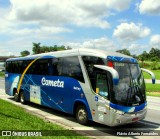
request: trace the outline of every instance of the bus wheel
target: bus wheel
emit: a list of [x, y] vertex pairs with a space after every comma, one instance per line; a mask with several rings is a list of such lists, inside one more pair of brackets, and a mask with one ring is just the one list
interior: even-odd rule
[[20, 94], [20, 101], [22, 104], [26, 104], [26, 103], [23, 91], [21, 91]]
[[88, 123], [88, 114], [85, 106], [83, 105], [79, 105], [76, 110], [76, 118], [79, 123], [83, 125], [87, 125]]
[[18, 94], [17, 90], [14, 90], [14, 100], [17, 102], [21, 101], [20, 100], [19, 94]]

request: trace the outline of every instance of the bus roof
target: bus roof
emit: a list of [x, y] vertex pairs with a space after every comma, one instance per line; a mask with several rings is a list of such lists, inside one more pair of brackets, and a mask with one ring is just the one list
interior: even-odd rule
[[126, 55], [120, 54], [122, 53], [107, 51], [97, 49], [93, 49], [79, 48], [80, 49], [75, 49], [67, 50], [52, 52], [43, 53], [39, 54], [31, 55], [24, 57], [12, 58], [5, 60], [8, 61], [25, 60], [30, 60], [35, 59], [39, 57], [46, 58], [60, 57], [73, 56], [94, 56], [106, 59], [108, 58], [106, 57], [113, 58], [117, 57], [121, 58], [130, 59], [133, 61], [137, 61], [135, 59]]

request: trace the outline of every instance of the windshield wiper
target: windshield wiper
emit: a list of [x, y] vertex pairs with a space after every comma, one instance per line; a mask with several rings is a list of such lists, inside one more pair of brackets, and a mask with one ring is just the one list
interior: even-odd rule
[[129, 102], [131, 98], [132, 88], [131, 86], [130, 86], [127, 93], [127, 98], [128, 102], [127, 100], [127, 107], [129, 104]]
[[145, 102], [145, 99], [143, 95], [142, 96], [142, 92], [139, 86], [137, 84], [136, 89], [136, 90], [139, 95], [141, 99], [140, 98], [140, 102], [143, 101], [141, 102]]

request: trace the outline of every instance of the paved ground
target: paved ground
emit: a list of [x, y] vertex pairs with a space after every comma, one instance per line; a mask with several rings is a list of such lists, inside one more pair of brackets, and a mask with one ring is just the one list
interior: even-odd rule
[[[145, 82], [148, 83], [152, 83], [152, 80], [150, 79], [145, 79]], [[160, 80], [156, 80], [156, 84], [160, 84]]]

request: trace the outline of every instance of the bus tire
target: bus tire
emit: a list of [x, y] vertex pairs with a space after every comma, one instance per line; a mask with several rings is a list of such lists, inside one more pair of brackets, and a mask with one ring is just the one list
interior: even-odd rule
[[22, 104], [26, 104], [25, 97], [24, 96], [24, 92], [22, 90], [20, 93], [20, 101]]
[[76, 110], [76, 118], [79, 123], [83, 125], [87, 125], [89, 120], [88, 119], [88, 114], [85, 106], [83, 105], [79, 105]]
[[14, 99], [17, 103], [18, 102], [20, 101], [20, 97], [16, 89], [14, 89]]

